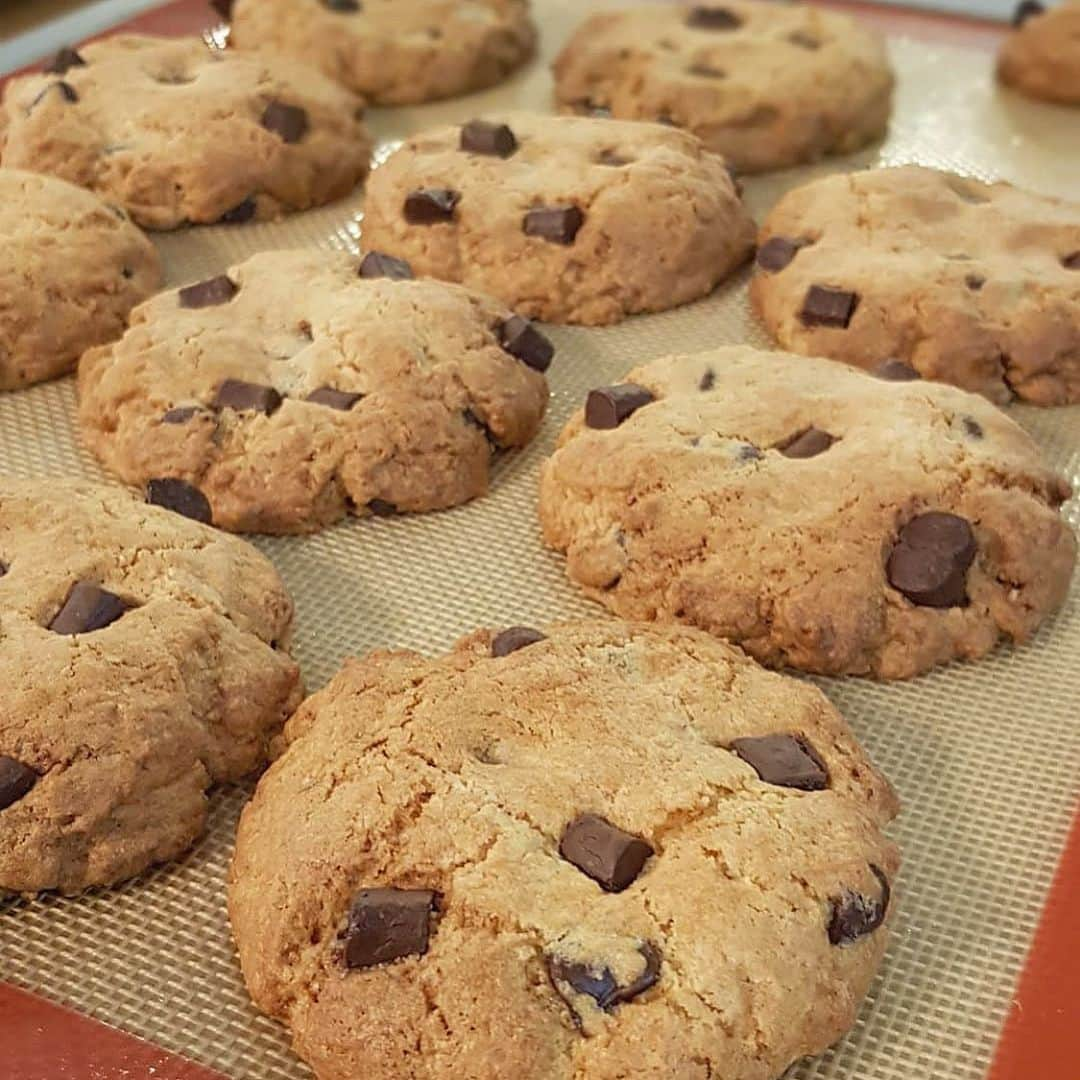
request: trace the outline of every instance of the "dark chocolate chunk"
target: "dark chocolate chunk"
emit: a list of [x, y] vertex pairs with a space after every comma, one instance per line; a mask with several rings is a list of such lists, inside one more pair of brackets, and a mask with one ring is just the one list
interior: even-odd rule
[[1022, 0], [1015, 9], [1012, 18], [1012, 24], [1014, 28], [1019, 28], [1029, 19], [1037, 15], [1043, 14], [1046, 10], [1045, 6], [1037, 0]]
[[965, 278], [965, 283], [968, 289], [975, 291], [981, 290], [986, 280], [982, 275], [976, 274], [968, 274]]
[[700, 77], [718, 79], [726, 77], [726, 71], [704, 62], [696, 62], [687, 68], [687, 73]]
[[627, 986], [619, 986], [615, 977], [607, 966], [593, 966], [575, 961], [569, 961], [553, 954], [548, 954], [547, 961], [549, 976], [557, 991], [574, 1013], [576, 1021], [580, 1019], [575, 1008], [575, 996], [586, 995], [594, 1000], [600, 1009], [609, 1011], [639, 995], [657, 982], [661, 967], [661, 955], [658, 948], [649, 942], [643, 942], [638, 948], [645, 961], [644, 971]]
[[970, 437], [977, 440], [984, 438], [984, 432], [980, 423], [971, 417], [964, 417], [962, 423], [965, 433]]
[[462, 151], [505, 158], [509, 157], [518, 149], [518, 142], [509, 125], [492, 123], [481, 120], [471, 120], [461, 128], [459, 145]]
[[181, 288], [178, 293], [178, 302], [181, 307], [195, 309], [227, 303], [238, 293], [238, 287], [225, 275], [221, 275]]
[[891, 889], [887, 878], [880, 868], [870, 863], [870, 869], [881, 885], [881, 894], [879, 898], [873, 898], [849, 891], [831, 900], [830, 919], [827, 930], [830, 943], [835, 946], [848, 945], [878, 929], [884, 921], [887, 912], [891, 894]]
[[738, 451], [738, 460], [745, 462], [761, 460], [764, 456], [763, 452], [757, 447], [751, 444], [743, 444]]
[[655, 396], [647, 389], [631, 382], [594, 389], [588, 393], [585, 409], [585, 422], [588, 427], [596, 429], [611, 429], [617, 427], [634, 412], [653, 401]]
[[0, 811], [5, 810], [28, 794], [38, 781], [38, 774], [27, 765], [9, 756], [0, 755]]
[[787, 40], [791, 43], [800, 47], [811, 51], [815, 51], [819, 49], [821, 45], [821, 41], [817, 38], [809, 34], [802, 31], [795, 31], [787, 35]]
[[1080, 250], [1077, 251], [1063, 257], [1061, 261], [1063, 266], [1067, 269], [1074, 270], [1080, 270]]
[[914, 381], [922, 378], [917, 370], [898, 358], [887, 358], [879, 363], [873, 370], [873, 374], [887, 381]]
[[69, 635], [91, 632], [105, 628], [122, 616], [131, 607], [124, 600], [91, 582], [78, 582], [71, 589], [64, 603], [49, 625], [49, 629], [58, 634]]
[[596, 814], [582, 814], [568, 825], [560, 841], [559, 851], [562, 856], [609, 892], [622, 892], [637, 878], [649, 857], [654, 853], [652, 847], [645, 841], [616, 827]]
[[7, 564], [1, 561], [0, 562], [0, 578], [4, 577], [7, 573], [9, 568]]
[[218, 388], [213, 404], [216, 409], [230, 408], [238, 412], [250, 411], [259, 412], [268, 416], [274, 413], [282, 404], [282, 397], [273, 387], [234, 379], [226, 379]]
[[829, 433], [812, 426], [775, 445], [784, 456], [789, 458], [804, 459], [814, 457], [828, 450], [836, 440]]
[[229, 21], [231, 17], [234, 0], [210, 0], [210, 5], [224, 20]]
[[438, 905], [435, 891], [424, 889], [373, 888], [361, 890], [354, 898], [343, 935], [345, 966], [350, 969], [374, 967], [410, 955], [422, 955], [427, 952], [432, 915]]
[[437, 188], [421, 188], [407, 194], [404, 204], [404, 217], [409, 223], [426, 225], [451, 221], [454, 217], [455, 209], [461, 198], [460, 193], [451, 189]]
[[171, 477], [149, 479], [146, 488], [146, 501], [151, 504], [165, 508], [183, 516], [207, 525], [212, 524], [212, 511], [208, 499], [198, 488], [180, 479]]
[[362, 399], [364, 395], [360, 393], [343, 391], [328, 386], [324, 386], [314, 390], [307, 396], [306, 401], [312, 404], [323, 406], [340, 411], [350, 411], [356, 403]]
[[406, 280], [414, 277], [411, 267], [406, 261], [378, 251], [371, 251], [365, 254], [359, 265], [358, 273], [361, 278], [386, 278], [396, 280]]
[[799, 317], [805, 326], [826, 326], [847, 328], [860, 300], [859, 294], [844, 290], [812, 284], [807, 292]]
[[715, 385], [715, 373], [712, 368], [708, 368], [702, 375], [698, 383], [698, 390], [705, 392], [713, 389]]
[[305, 109], [275, 100], [267, 104], [260, 121], [263, 128], [280, 136], [285, 143], [293, 144], [302, 140], [309, 128], [308, 116]]
[[36, 96], [30, 107], [32, 108], [38, 104], [50, 93], [55, 90], [67, 103], [76, 103], [79, 99], [78, 94], [74, 87], [64, 81], [59, 81], [49, 85]]
[[500, 658], [527, 646], [546, 639], [546, 635], [539, 631], [528, 627], [514, 626], [500, 632], [491, 640], [491, 657]]
[[397, 514], [397, 506], [392, 502], [379, 498], [372, 498], [367, 504], [367, 508], [374, 516], [385, 517], [393, 516]]
[[796, 256], [799, 250], [807, 244], [803, 241], [790, 239], [780, 236], [772, 236], [758, 250], [756, 256], [756, 263], [760, 268], [769, 272], [778, 272], [786, 267]]
[[332, 11], [343, 13], [355, 13], [362, 10], [362, 3], [358, 0], [322, 0], [323, 5]]
[[539, 237], [550, 242], [566, 245], [572, 244], [585, 219], [584, 213], [576, 206], [540, 207], [528, 211], [523, 218], [522, 228], [526, 235]]
[[221, 223], [230, 224], [241, 224], [249, 222], [255, 215], [257, 209], [255, 199], [249, 196], [227, 212], [219, 219]]
[[932, 511], [914, 517], [901, 530], [888, 559], [886, 569], [889, 583], [916, 605], [940, 608], [960, 606], [966, 603], [966, 574], [976, 555], [977, 545], [969, 521], [948, 512]]
[[693, 28], [712, 30], [731, 30], [739, 27], [743, 22], [734, 12], [722, 7], [696, 6], [689, 13], [686, 20], [686, 25]]
[[621, 167], [631, 163], [632, 160], [621, 155], [612, 149], [604, 149], [597, 155], [596, 159], [597, 163], [609, 167]]
[[826, 767], [808, 741], [802, 735], [784, 734], [771, 734], [766, 736], [738, 738], [732, 742], [731, 749], [757, 772], [760, 779], [768, 784], [808, 791], [822, 790], [828, 787], [829, 776]]
[[63, 74], [73, 67], [86, 66], [86, 62], [77, 51], [69, 47], [62, 47], [55, 55], [44, 69], [45, 73]]
[[538, 330], [532, 322], [520, 315], [513, 315], [498, 326], [497, 331], [500, 346], [507, 352], [538, 372], [545, 372], [549, 367], [555, 352], [554, 346], [550, 340]]
[[169, 424], [184, 424], [188, 422], [203, 411], [199, 406], [180, 406], [171, 408], [164, 413], [162, 417], [162, 422]]

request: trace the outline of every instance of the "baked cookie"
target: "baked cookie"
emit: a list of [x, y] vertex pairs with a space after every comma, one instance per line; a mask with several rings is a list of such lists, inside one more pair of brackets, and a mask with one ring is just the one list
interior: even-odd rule
[[373, 175], [368, 185], [363, 228], [365, 244], [407, 259], [418, 272], [465, 284], [497, 296], [525, 315], [550, 321], [594, 325], [614, 322], [632, 313], [667, 309], [705, 296], [750, 255], [755, 229], [723, 161], [690, 136], [660, 126], [511, 112], [425, 132], [407, 140]]
[[5, 238], [0, 254], [0, 390], [15, 389], [68, 373], [86, 348], [121, 335], [130, 309], [160, 287], [161, 273], [156, 249], [119, 209], [108, 206], [90, 193], [52, 178], [7, 168], [0, 170], [0, 234]]
[[980, 658], [1003, 637], [1023, 642], [1067, 594], [1077, 541], [1056, 510], [1070, 493], [1068, 484], [1043, 464], [1035, 445], [1023, 430], [981, 397], [920, 380], [890, 382], [839, 364], [736, 346], [695, 355], [661, 359], [637, 368], [621, 384], [595, 389], [561, 435], [558, 450], [542, 469], [539, 510], [546, 544], [568, 555], [568, 576], [621, 617], [684, 621], [734, 641], [762, 662], [827, 674], [868, 674], [889, 679], [908, 677], [950, 660]]
[[87, 352], [79, 369], [79, 421], [85, 442], [104, 464], [130, 484], [147, 484], [163, 478], [181, 486], [202, 517], [225, 529], [276, 533], [310, 531], [342, 518], [348, 512], [383, 514], [451, 507], [486, 492], [492, 450], [525, 445], [537, 431], [547, 404], [546, 370], [554, 347], [532, 324], [487, 298], [432, 280], [412, 280], [406, 263], [374, 252], [359, 260], [347, 254], [307, 250], [260, 253], [222, 275], [159, 295], [135, 310], [130, 330], [119, 342]]
[[554, 64], [556, 102], [565, 111], [674, 124], [700, 137], [708, 148], [721, 154], [742, 173], [776, 169], [855, 150], [885, 134], [888, 125], [894, 79], [882, 40], [873, 32], [844, 15], [812, 7], [740, 0], [704, 5], [649, 4], [591, 16], [577, 30]]
[[186, 223], [238, 223], [277, 217], [286, 211], [310, 208], [347, 194], [367, 173], [371, 142], [363, 123], [360, 98], [290, 58], [210, 50], [200, 39], [121, 35], [59, 53], [44, 72], [15, 78], [8, 83], [0, 107], [0, 159], [3, 165], [57, 175], [123, 205], [140, 226], [167, 230]]
[[299, 670], [287, 652], [294, 609], [273, 565], [248, 544], [161, 509], [141, 504], [117, 489], [63, 481], [2, 479], [0, 483], [0, 672], [6, 699], [0, 719], [0, 893], [58, 889], [68, 893], [129, 878], [152, 864], [180, 856], [204, 830], [207, 789], [213, 784], [237, 779], [266, 763], [268, 744], [302, 697]]
[[1080, 0], [1068, 0], [1049, 10], [1036, 0], [1021, 0], [1013, 19], [1014, 32], [1004, 39], [999, 54], [997, 71], [1001, 81], [1030, 97], [1065, 104], [1080, 104]]
[[223, 7], [232, 8], [230, 43], [242, 49], [257, 48], [292, 55], [321, 69], [325, 74], [379, 105], [413, 104], [456, 96], [498, 84], [533, 55], [537, 35], [525, 0], [238, 0]]
[[872, 368], [888, 358], [901, 359], [926, 378], [953, 383], [1003, 403], [1014, 395], [1041, 406], [1080, 402], [1080, 205], [1038, 196], [1002, 183], [990, 184], [926, 168], [908, 166], [826, 177], [787, 193], [768, 216], [762, 229], [750, 297], [767, 328], [784, 348]]
[[290, 747], [266, 774], [240, 822], [228, 902], [244, 975], [255, 1004], [290, 1027], [296, 1048], [322, 1080], [543, 1080], [722, 1077], [726, 1080], [770, 1080], [803, 1055], [820, 1053], [848, 1029], [883, 954], [898, 852], [880, 831], [898, 809], [895, 796], [818, 689], [762, 670], [738, 651], [695, 630], [597, 621], [474, 633], [441, 659], [384, 651], [353, 662], [297, 712], [285, 730]]

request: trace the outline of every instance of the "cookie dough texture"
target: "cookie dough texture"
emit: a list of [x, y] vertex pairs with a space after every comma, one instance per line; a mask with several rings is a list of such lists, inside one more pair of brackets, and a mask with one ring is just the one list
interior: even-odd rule
[[287, 211], [311, 208], [347, 194], [367, 173], [371, 142], [361, 119], [360, 99], [312, 69], [285, 57], [210, 50], [200, 39], [120, 35], [78, 48], [79, 62], [62, 73], [25, 74], [8, 82], [0, 109], [0, 160], [4, 166], [57, 175], [125, 207], [137, 223], [150, 229], [171, 229], [186, 223], [241, 222], [275, 218]]
[[[879, 831], [898, 809], [893, 794], [819, 690], [762, 670], [737, 651], [692, 629], [629, 625], [607, 620], [562, 624], [541, 641], [493, 658], [491, 631], [478, 632], [436, 661], [410, 652], [382, 652], [348, 664], [326, 689], [307, 701], [285, 729], [290, 748], [266, 775], [241, 821], [230, 886], [230, 912], [245, 978], [257, 1005], [289, 1026], [297, 1049], [322, 1080], [447, 1080], [465, 1075], [480, 1080], [614, 1080], [627, 1077], [769, 1080], [802, 1055], [820, 1053], [848, 1029], [885, 948], [884, 928], [839, 947], [827, 934], [834, 899], [860, 892], [876, 899], [897, 871], [898, 853]], [[439, 902], [426, 953], [363, 969], [346, 969], [339, 936], [356, 891], [373, 887], [436, 890]], [[654, 851], [625, 891], [610, 894], [559, 852], [566, 825], [582, 814], [595, 814], [648, 843]], [[739, 737], [799, 731], [828, 769], [828, 788], [809, 792], [766, 783], [728, 747]], [[584, 993], [564, 999], [552, 980], [553, 961], [579, 962], [624, 983], [641, 975], [644, 948], [660, 958], [654, 985], [604, 1012]]]
[[120, 336], [130, 309], [160, 287], [161, 273], [156, 249], [120, 210], [106, 205], [92, 194], [56, 179], [17, 170], [0, 168], [0, 234], [4, 237], [0, 270], [0, 391], [20, 388], [69, 372], [85, 349]]
[[888, 125], [894, 80], [883, 41], [873, 32], [844, 15], [806, 6], [732, 0], [705, 6], [651, 4], [591, 16], [576, 31], [554, 64], [556, 102], [564, 110], [670, 123], [690, 131], [742, 172], [757, 172], [812, 161], [829, 154], [851, 152], [884, 135]]
[[[246, 543], [135, 500], [118, 490], [51, 479], [28, 481], [0, 480], [0, 668], [6, 703], [0, 719], [0, 755], [36, 773], [29, 792], [8, 805], [11, 791], [0, 800], [0, 891], [75, 890], [117, 882], [185, 851], [203, 831], [206, 814], [205, 790], [215, 783], [234, 780], [265, 764], [268, 744], [302, 697], [299, 670], [287, 652], [293, 611], [291, 601], [271, 564]], [[78, 582], [90, 582], [121, 598], [128, 610], [104, 628], [71, 636], [48, 628]]]
[[1059, 5], [1027, 18], [1004, 39], [998, 57], [998, 75], [1001, 81], [1030, 97], [1056, 103], [1080, 105], [1080, 1], [1067, 0]]
[[526, 0], [369, 0], [352, 4], [321, 0], [239, 0], [233, 5], [230, 43], [241, 49], [273, 50], [299, 58], [378, 105], [415, 104], [459, 95], [498, 84], [533, 55], [537, 36]]
[[[990, 184], [916, 165], [826, 177], [794, 190], [780, 200], [763, 225], [751, 298], [768, 330], [784, 348], [873, 368], [887, 358], [900, 358], [926, 378], [950, 382], [1003, 403], [1014, 396], [1042, 406], [1080, 402], [1080, 204], [1037, 196], [1004, 183]], [[855, 309], [832, 321], [805, 315], [808, 293], [815, 285], [847, 294]], [[795, 247], [787, 264], [769, 270], [766, 244], [777, 236]]]
[[[518, 148], [507, 158], [461, 150], [461, 127], [442, 127], [410, 138], [370, 179], [364, 223], [365, 244], [407, 258], [417, 271], [489, 292], [531, 318], [591, 325], [612, 323], [631, 313], [664, 310], [705, 296], [750, 255], [754, 227], [723, 161], [690, 135], [659, 126], [512, 112], [485, 117], [486, 122], [509, 126]], [[458, 196], [450, 220], [414, 224], [405, 216], [405, 200], [414, 190], [448, 190]], [[526, 233], [526, 215], [543, 208], [572, 216], [564, 240]]]
[[[459, 287], [428, 280], [360, 279], [356, 257], [312, 250], [262, 253], [229, 270], [215, 303], [184, 307], [183, 291], [164, 292], [134, 311], [131, 330], [118, 342], [86, 353], [79, 370], [79, 422], [85, 443], [122, 480], [140, 485], [159, 477], [176, 477], [199, 489], [210, 502], [214, 524], [230, 530], [279, 533], [310, 531], [355, 512], [421, 511], [455, 505], [486, 492], [493, 447], [518, 447], [528, 442], [540, 426], [548, 395], [545, 377], [499, 346], [499, 329], [512, 314], [499, 304]], [[227, 406], [217, 397], [228, 379], [270, 399], [263, 412], [256, 402]], [[306, 399], [325, 387], [355, 399], [331, 405]]]
[[[1057, 511], [1070, 492], [1067, 483], [1045, 466], [1027, 433], [981, 397], [936, 384], [886, 382], [840, 364], [737, 346], [656, 361], [631, 371], [626, 379], [649, 389], [656, 398], [609, 431], [587, 428], [580, 413], [570, 421], [542, 471], [539, 508], [546, 543], [567, 555], [568, 574], [592, 597], [623, 617], [686, 622], [736, 642], [763, 663], [829, 674], [868, 674], [887, 679], [908, 677], [950, 660], [983, 657], [1002, 637], [1023, 642], [1066, 595], [1076, 555], [1076, 539]], [[977, 550], [960, 586], [967, 599], [951, 607], [918, 606], [891, 585], [885, 569], [901, 529], [916, 516], [932, 511], [958, 515], [970, 524]], [[803, 458], [785, 455], [788, 441], [812, 428], [831, 437], [831, 446]]]

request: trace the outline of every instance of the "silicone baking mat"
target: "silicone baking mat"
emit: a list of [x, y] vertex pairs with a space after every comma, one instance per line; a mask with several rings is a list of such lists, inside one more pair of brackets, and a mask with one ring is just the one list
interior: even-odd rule
[[[905, 851], [895, 928], [887, 960], [852, 1033], [824, 1057], [796, 1065], [790, 1077], [854, 1080], [975, 1080], [986, 1075], [1068, 832], [1080, 769], [1080, 591], [1075, 586], [1067, 604], [1030, 646], [893, 686], [858, 680], [819, 680], [899, 789], [905, 809], [892, 831]], [[526, 451], [500, 456], [489, 496], [463, 508], [423, 516], [352, 521], [312, 537], [256, 540], [279, 567], [297, 599], [296, 650], [311, 690], [330, 679], [342, 657], [384, 645], [439, 651], [476, 625], [535, 624], [577, 614], [600, 614], [567, 584], [560, 559], [541, 548], [534, 506], [537, 470], [562, 423], [591, 386], [616, 380], [629, 366], [656, 355], [735, 342], [768, 343], [748, 311], [744, 275], [701, 303], [605, 329], [552, 328], [559, 352], [550, 373], [551, 409], [539, 439]], [[236, 817], [251, 788], [237, 785], [214, 793], [209, 833], [186, 858], [117, 888], [68, 899], [49, 896], [0, 904], [0, 976], [243, 1080], [307, 1077], [278, 1027], [254, 1013], [239, 978], [225, 916], [224, 881]], [[851, 157], [746, 182], [747, 198], [758, 219], [785, 188], [829, 171], [881, 163], [922, 162], [988, 178], [1005, 178], [1049, 194], [1077, 194], [1080, 130], [1074, 111], [1027, 102], [994, 89], [991, 53], [900, 36], [890, 41], [899, 84], [892, 130], [884, 145]], [[217, 273], [257, 249], [311, 245], [357, 251], [362, 229], [362, 198], [271, 225], [203, 228], [158, 238], [171, 284]], [[107, 479], [78, 444], [72, 424], [74, 389], [71, 379], [0, 397], [0, 452], [5, 470], [21, 475], [75, 474]], [[572, 0], [539, 0], [545, 56], [499, 90], [442, 105], [371, 113], [381, 161], [404, 135], [432, 123], [464, 120], [490, 107], [549, 107], [548, 62], [583, 11]], [[1033, 433], [1054, 465], [1080, 484], [1080, 408], [1012, 407], [1009, 413]], [[1064, 507], [1073, 528], [1080, 527], [1080, 501]], [[1017, 1074], [1066, 1077], [1068, 1071]]]

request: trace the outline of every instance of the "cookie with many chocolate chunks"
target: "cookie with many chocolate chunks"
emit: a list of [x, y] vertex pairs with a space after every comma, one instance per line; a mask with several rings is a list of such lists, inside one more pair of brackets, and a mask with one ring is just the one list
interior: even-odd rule
[[1013, 22], [1013, 32], [1003, 39], [998, 55], [997, 75], [1002, 82], [1035, 99], [1065, 104], [1080, 105], [1080, 0], [1067, 0], [1050, 8], [1034, 0], [1023, 0], [1016, 7]]
[[303, 696], [298, 667], [288, 653], [294, 607], [273, 566], [250, 545], [107, 487], [51, 479], [28, 481], [4, 479], [0, 481], [0, 673], [6, 700], [0, 719], [0, 893], [57, 889], [66, 893], [117, 882], [183, 853], [203, 831], [207, 809], [205, 791], [213, 784], [240, 779], [266, 763], [269, 743]]
[[305, 703], [285, 728], [288, 748], [263, 778], [240, 823], [229, 889], [230, 915], [246, 982], [257, 1006], [289, 1026], [296, 1048], [322, 1080], [399, 1080], [405, 1074], [432, 1080], [561, 1080], [649, 1076], [767, 1080], [804, 1055], [820, 1053], [847, 1030], [883, 954], [898, 853], [880, 831], [897, 810], [896, 799], [830, 702], [813, 686], [762, 670], [738, 650], [693, 629], [595, 620], [563, 624], [539, 633], [478, 631], [441, 659], [398, 650], [350, 661], [328, 686]]
[[[1002, 638], [1023, 642], [1066, 597], [1076, 555], [1076, 537], [1057, 511], [1070, 492], [1066, 481], [1046, 466], [1030, 436], [982, 397], [941, 384], [878, 377], [829, 361], [735, 346], [696, 355], [660, 359], [629, 372], [634, 408], [617, 413], [594, 409], [596, 390], [562, 432], [557, 450], [542, 468], [539, 508], [545, 542], [567, 556], [567, 573], [587, 594], [623, 617], [686, 622], [734, 641], [762, 662], [829, 674], [868, 674], [888, 679], [912, 676], [951, 659], [982, 657]], [[780, 760], [802, 763], [798, 769], [812, 787], [815, 763], [790, 746]], [[756, 749], [766, 769], [779, 751]]]
[[762, 229], [751, 296], [764, 324], [783, 348], [814, 356], [826, 356], [871, 369], [901, 361], [925, 378], [950, 382], [1003, 403], [1014, 395], [1038, 405], [1080, 403], [1080, 204], [1034, 195], [1004, 183], [990, 184], [917, 165], [825, 177], [788, 192], [768, 215]]
[[355, 513], [385, 515], [453, 506], [486, 492], [494, 449], [524, 446], [537, 431], [547, 405], [546, 371], [555, 349], [541, 331], [498, 303], [453, 284], [413, 279], [406, 263], [372, 252], [363, 257], [309, 250], [261, 253], [215, 277], [158, 295], [132, 314], [132, 327], [122, 340], [86, 353], [79, 369], [79, 419], [83, 438], [93, 452], [126, 482], [147, 488], [151, 501], [231, 531], [306, 532]]

